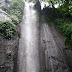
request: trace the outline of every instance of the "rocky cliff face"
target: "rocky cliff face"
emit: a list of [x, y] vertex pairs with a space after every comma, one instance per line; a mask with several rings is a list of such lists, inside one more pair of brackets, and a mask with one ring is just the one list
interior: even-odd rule
[[0, 8], [4, 6], [5, 4], [5, 0], [0, 0]]
[[41, 5], [39, 1], [40, 0], [38, 0], [35, 5], [34, 8], [35, 6], [35, 10], [36, 8], [40, 13], [41, 9]]
[[[1, 33], [0, 35], [0, 72], [13, 72], [14, 66], [14, 61], [16, 57], [15, 56], [17, 52], [18, 40], [18, 36], [14, 36], [11, 40], [5, 39]], [[0, 0], [0, 21], [4, 21], [10, 19], [10, 16], [7, 12], [8, 6], [10, 5], [10, 1], [12, 0]], [[6, 5], [7, 5], [7, 6], [6, 7]]]
[[6, 12], [1, 9], [0, 10], [0, 21], [8, 20], [10, 16], [10, 15], [6, 13]]
[[9, 15], [7, 13], [10, 6], [10, 4], [12, 0], [0, 0], [0, 21], [3, 21], [9, 19]]
[[10, 6], [10, 4], [12, 0], [0, 0], [0, 8], [5, 11], [7, 12], [7, 11]]

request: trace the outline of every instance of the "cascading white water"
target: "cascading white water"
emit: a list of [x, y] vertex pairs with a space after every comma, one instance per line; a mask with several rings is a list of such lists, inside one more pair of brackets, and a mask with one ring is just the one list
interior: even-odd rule
[[34, 3], [29, 3], [25, 2], [24, 12], [23, 19], [23, 20], [20, 25], [21, 29], [21, 37], [19, 41], [19, 45], [18, 56], [18, 72], [40, 72], [39, 56], [38, 47], [39, 49], [38, 44], [39, 40], [38, 37], [39, 39], [38, 31], [39, 33], [37, 26], [37, 14], [35, 10], [33, 9], [34, 5]]
[[[41, 28], [40, 33], [41, 31], [40, 36], [40, 42], [39, 39], [39, 30], [37, 26], [38, 26], [37, 24], [38, 20], [37, 19], [37, 15], [36, 10], [33, 9], [34, 5], [34, 3], [30, 2], [32, 3], [25, 2], [24, 11], [24, 13], [22, 21], [20, 25], [21, 31], [21, 36], [19, 42], [18, 57], [18, 71], [16, 72], [69, 72], [69, 71], [65, 62], [62, 51], [60, 49], [56, 43], [54, 38], [53, 38], [52, 34], [48, 25], [45, 21], [44, 18], [45, 20], [44, 16], [41, 16], [41, 26], [40, 26]], [[39, 54], [39, 49], [41, 50]], [[39, 45], [40, 43], [40, 47]]]

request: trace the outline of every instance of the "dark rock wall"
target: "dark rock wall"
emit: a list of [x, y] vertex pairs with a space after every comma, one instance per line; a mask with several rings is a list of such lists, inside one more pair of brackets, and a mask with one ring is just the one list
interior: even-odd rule
[[35, 5], [34, 8], [35, 6], [35, 10], [36, 8], [40, 13], [41, 9], [41, 5], [39, 1], [40, 0], [38, 0]]

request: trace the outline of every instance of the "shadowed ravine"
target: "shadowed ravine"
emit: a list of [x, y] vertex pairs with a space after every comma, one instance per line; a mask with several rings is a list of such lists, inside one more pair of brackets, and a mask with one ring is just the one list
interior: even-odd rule
[[54, 25], [51, 31], [51, 29], [45, 21], [44, 15], [41, 15], [40, 28], [40, 29], [38, 28], [37, 19], [37, 14], [36, 10], [33, 9], [34, 5], [33, 3], [29, 3], [25, 2], [24, 11], [23, 17], [22, 21], [20, 25], [21, 31], [21, 35], [19, 41], [18, 57], [17, 66], [17, 72], [69, 72], [68, 66], [67, 66], [64, 55], [62, 49], [64, 47], [64, 43], [63, 45], [62, 41], [57, 34], [58, 34], [54, 28]]

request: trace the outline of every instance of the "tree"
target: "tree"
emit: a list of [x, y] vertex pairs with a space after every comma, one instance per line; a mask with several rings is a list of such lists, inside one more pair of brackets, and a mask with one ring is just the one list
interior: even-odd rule
[[46, 0], [46, 2], [48, 2], [52, 4], [52, 7], [53, 9], [55, 4], [59, 4], [59, 8], [58, 6], [59, 11], [65, 15], [71, 15], [72, 17], [72, 1], [70, 0]]

